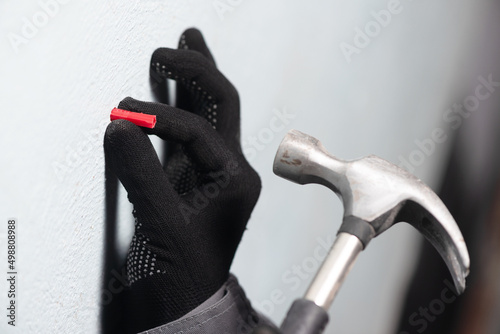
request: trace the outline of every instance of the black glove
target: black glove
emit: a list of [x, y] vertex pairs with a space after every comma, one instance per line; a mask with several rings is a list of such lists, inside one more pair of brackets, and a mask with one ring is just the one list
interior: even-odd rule
[[[235, 88], [218, 70], [200, 32], [191, 28], [182, 35], [178, 50], [163, 48], [154, 51], [151, 63], [153, 76], [163, 78], [161, 89], [166, 89], [166, 78], [176, 79], [177, 83], [177, 108], [166, 104], [141, 102], [128, 97], [119, 104], [119, 108], [158, 116], [155, 129], [144, 129], [124, 120], [113, 121], [107, 128], [104, 143], [106, 162], [116, 174], [126, 189], [136, 217], [135, 233], [128, 254], [126, 266], [129, 284], [126, 293], [125, 318], [129, 332], [138, 332], [173, 321], [195, 308], [217, 291], [227, 279], [232, 261], [248, 220], [259, 196], [261, 185], [259, 177], [242, 155], [240, 141], [239, 97]], [[157, 135], [168, 143], [168, 153], [163, 167], [147, 135]]]

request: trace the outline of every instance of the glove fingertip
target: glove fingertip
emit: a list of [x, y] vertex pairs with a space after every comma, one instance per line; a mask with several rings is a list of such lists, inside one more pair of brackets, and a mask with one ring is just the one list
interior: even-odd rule
[[113, 121], [109, 123], [106, 129], [104, 139], [104, 146], [105, 150], [110, 149], [117, 150], [121, 150], [122, 146], [127, 144], [127, 143], [135, 140], [137, 136], [136, 133], [138, 129], [136, 125], [129, 121], [123, 119], [119, 119]]
[[136, 101], [134, 98], [130, 97], [126, 97], [119, 103], [118, 108], [119, 109], [129, 110], [132, 106]]
[[199, 52], [211, 61], [212, 64], [215, 64], [215, 61], [211, 53], [201, 32], [201, 31], [193, 27], [194, 28], [189, 28], [184, 31], [180, 38], [178, 46], [179, 49], [186, 49], [193, 50]]

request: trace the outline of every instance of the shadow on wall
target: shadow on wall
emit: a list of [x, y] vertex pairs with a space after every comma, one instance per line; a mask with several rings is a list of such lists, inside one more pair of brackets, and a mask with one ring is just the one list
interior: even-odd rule
[[[106, 334], [124, 333], [125, 331], [123, 318], [127, 280], [125, 263], [126, 259], [121, 255], [118, 245], [118, 234], [117, 232], [119, 228], [117, 218], [119, 181], [116, 175], [110, 170], [108, 162], [106, 160], [105, 169], [105, 225], [104, 242], [103, 277], [101, 295], [101, 312], [100, 317], [101, 329], [101, 333]], [[150, 72], [150, 89], [152, 90], [155, 101], [169, 101], [169, 97], [167, 84], [167, 80], [159, 76], [154, 72]], [[162, 153], [164, 158], [168, 157], [168, 145], [164, 144]]]
[[117, 242], [117, 206], [118, 200], [117, 196], [118, 190], [118, 178], [109, 169], [106, 162], [105, 173], [105, 222], [104, 245], [103, 278], [101, 296], [101, 332], [107, 334], [124, 332], [123, 323], [121, 317], [123, 309], [124, 290], [126, 282], [126, 277], [124, 271], [125, 259], [121, 258], [118, 251]]

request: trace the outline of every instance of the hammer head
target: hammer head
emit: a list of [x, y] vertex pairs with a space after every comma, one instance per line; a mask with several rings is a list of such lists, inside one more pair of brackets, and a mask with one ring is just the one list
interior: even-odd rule
[[469, 272], [469, 255], [462, 235], [455, 221], [441, 200], [427, 185], [405, 170], [374, 155], [351, 161], [344, 161], [331, 155], [317, 139], [296, 130], [291, 130], [285, 137], [279, 147], [274, 162], [273, 171], [277, 175], [299, 184], [316, 183], [327, 186], [339, 196], [344, 206], [344, 225], [349, 225], [353, 218], [367, 222], [371, 236], [364, 242], [365, 247], [369, 240], [383, 232], [397, 222], [406, 222], [412, 225], [426, 237], [438, 251], [447, 265], [453, 277], [456, 289], [461, 294], [465, 288], [465, 278]]

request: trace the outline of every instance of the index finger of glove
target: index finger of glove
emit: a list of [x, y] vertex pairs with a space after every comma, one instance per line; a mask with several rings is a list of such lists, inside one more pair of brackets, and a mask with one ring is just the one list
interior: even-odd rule
[[[178, 49], [191, 50], [199, 52], [204, 56], [214, 65], [216, 65], [214, 59], [205, 41], [201, 32], [197, 29], [193, 28], [189, 28], [183, 32], [179, 40]], [[198, 113], [204, 110], [199, 110], [201, 105], [199, 100], [193, 98], [193, 90], [184, 82], [181, 81], [177, 83], [176, 90], [176, 101], [175, 105], [179, 108], [191, 112]], [[208, 115], [212, 116], [211, 113], [200, 116], [206, 116], [208, 119]], [[154, 66], [150, 69], [156, 68]]]
[[239, 97], [235, 88], [215, 66], [211, 61], [198, 51], [188, 50], [183, 49], [179, 50], [164, 48], [160, 48], [155, 51], [152, 56], [152, 70], [168, 78], [176, 80], [178, 84], [183, 86], [190, 94], [192, 100], [197, 102], [200, 110], [190, 110], [210, 121], [210, 122], [227, 142], [233, 142], [238, 140], [239, 128]]
[[125, 187], [127, 191], [129, 199], [137, 210], [149, 210], [153, 208], [158, 207], [158, 203], [177, 203], [179, 198], [169, 181], [164, 171], [156, 153], [147, 135], [141, 128], [130, 122], [125, 120], [115, 120], [109, 124], [106, 130], [104, 141], [104, 148], [106, 161]]
[[202, 33], [198, 29], [194, 28], [189, 28], [184, 31], [179, 40], [178, 49], [192, 50], [200, 52], [203, 55], [208, 59], [215, 65], [215, 61], [204, 39]]
[[235, 156], [230, 150], [222, 138], [206, 120], [199, 116], [183, 110], [167, 105], [156, 103], [138, 101], [131, 98], [126, 98], [120, 103], [119, 108], [131, 111], [155, 115], [157, 120], [156, 126], [152, 129], [145, 129], [148, 133], [156, 135], [165, 140], [176, 142], [184, 146], [188, 154], [201, 169], [206, 172], [224, 170], [228, 168], [233, 168], [235, 163]]

